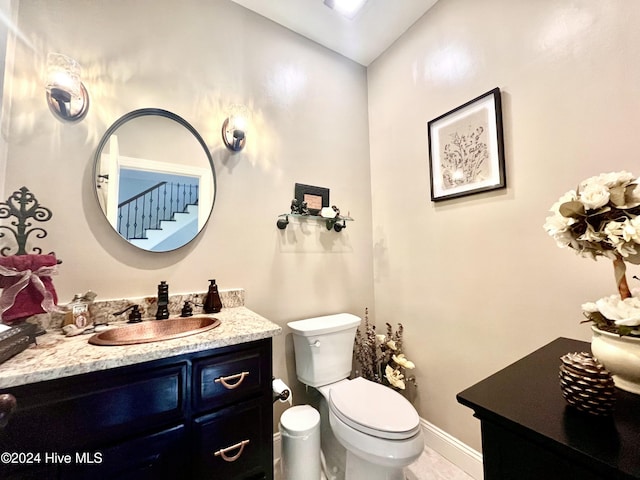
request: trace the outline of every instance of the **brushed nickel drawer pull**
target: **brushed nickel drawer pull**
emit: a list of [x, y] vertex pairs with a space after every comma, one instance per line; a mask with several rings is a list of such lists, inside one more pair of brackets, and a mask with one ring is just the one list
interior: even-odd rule
[[[240, 442], [232, 446], [219, 450], [214, 453], [215, 456], [219, 456], [227, 462], [233, 462], [237, 460], [242, 454], [245, 446], [251, 441], [247, 439]], [[229, 457], [225, 454], [230, 451], [240, 448], [237, 454]]]
[[[239, 387], [245, 378], [250, 373], [244, 370], [242, 373], [236, 374], [230, 376], [217, 378], [213, 381], [216, 383], [221, 383], [225, 388], [230, 390]], [[237, 379], [237, 382], [232, 384], [226, 382], [235, 380]]]

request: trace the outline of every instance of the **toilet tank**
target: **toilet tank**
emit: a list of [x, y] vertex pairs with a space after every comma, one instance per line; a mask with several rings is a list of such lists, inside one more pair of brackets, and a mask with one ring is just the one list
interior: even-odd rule
[[356, 330], [361, 321], [360, 317], [346, 313], [318, 317], [291, 322], [287, 324], [293, 332], [294, 347], [297, 377], [304, 384], [315, 387], [327, 385], [349, 377], [352, 368], [353, 348]]

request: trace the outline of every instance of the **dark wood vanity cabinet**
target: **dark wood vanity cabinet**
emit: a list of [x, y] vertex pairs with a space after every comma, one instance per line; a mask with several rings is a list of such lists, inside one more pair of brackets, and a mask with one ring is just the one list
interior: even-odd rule
[[128, 479], [200, 478], [229, 480], [242, 479], [273, 479], [272, 392], [271, 388], [272, 358], [271, 338], [262, 340], [133, 365], [6, 389], [2, 391], [16, 396], [17, 408], [5, 428], [0, 432], [0, 478], [5, 479]]
[[559, 338], [502, 370], [458, 394], [457, 398], [460, 403], [473, 409], [475, 416], [481, 420], [484, 480], [605, 480], [640, 479], [640, 396], [617, 389], [615, 410], [612, 416], [598, 417], [578, 411], [567, 405], [560, 392], [559, 371], [561, 355], [572, 352], [590, 352], [590, 344], [581, 341]]

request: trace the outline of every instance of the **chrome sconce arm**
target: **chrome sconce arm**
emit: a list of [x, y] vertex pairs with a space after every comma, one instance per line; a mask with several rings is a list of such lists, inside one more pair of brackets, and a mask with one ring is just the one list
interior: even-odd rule
[[246, 135], [244, 131], [238, 128], [231, 124], [230, 118], [228, 118], [223, 122], [222, 129], [222, 135], [223, 141], [226, 147], [234, 152], [241, 151], [244, 147], [246, 143]]
[[236, 104], [231, 106], [229, 109], [229, 114], [222, 124], [222, 138], [225, 145], [228, 149], [234, 152], [240, 151], [245, 147], [247, 135], [246, 134], [247, 126], [249, 118], [249, 110], [243, 105]]

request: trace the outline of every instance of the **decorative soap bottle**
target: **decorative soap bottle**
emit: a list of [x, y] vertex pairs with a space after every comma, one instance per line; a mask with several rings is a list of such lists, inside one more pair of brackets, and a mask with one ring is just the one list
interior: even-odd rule
[[169, 317], [168, 305], [169, 301], [168, 286], [165, 281], [161, 281], [158, 286], [157, 307], [156, 319], [158, 320], [170, 318]]
[[209, 279], [210, 283], [203, 307], [205, 313], [218, 313], [222, 308], [222, 303], [219, 294], [215, 279]]
[[67, 310], [63, 322], [63, 326], [72, 324], [79, 328], [85, 328], [90, 326], [93, 322], [89, 307], [97, 295], [93, 292], [89, 290], [88, 292], [83, 295], [82, 293], [75, 294], [73, 299], [67, 306]]

